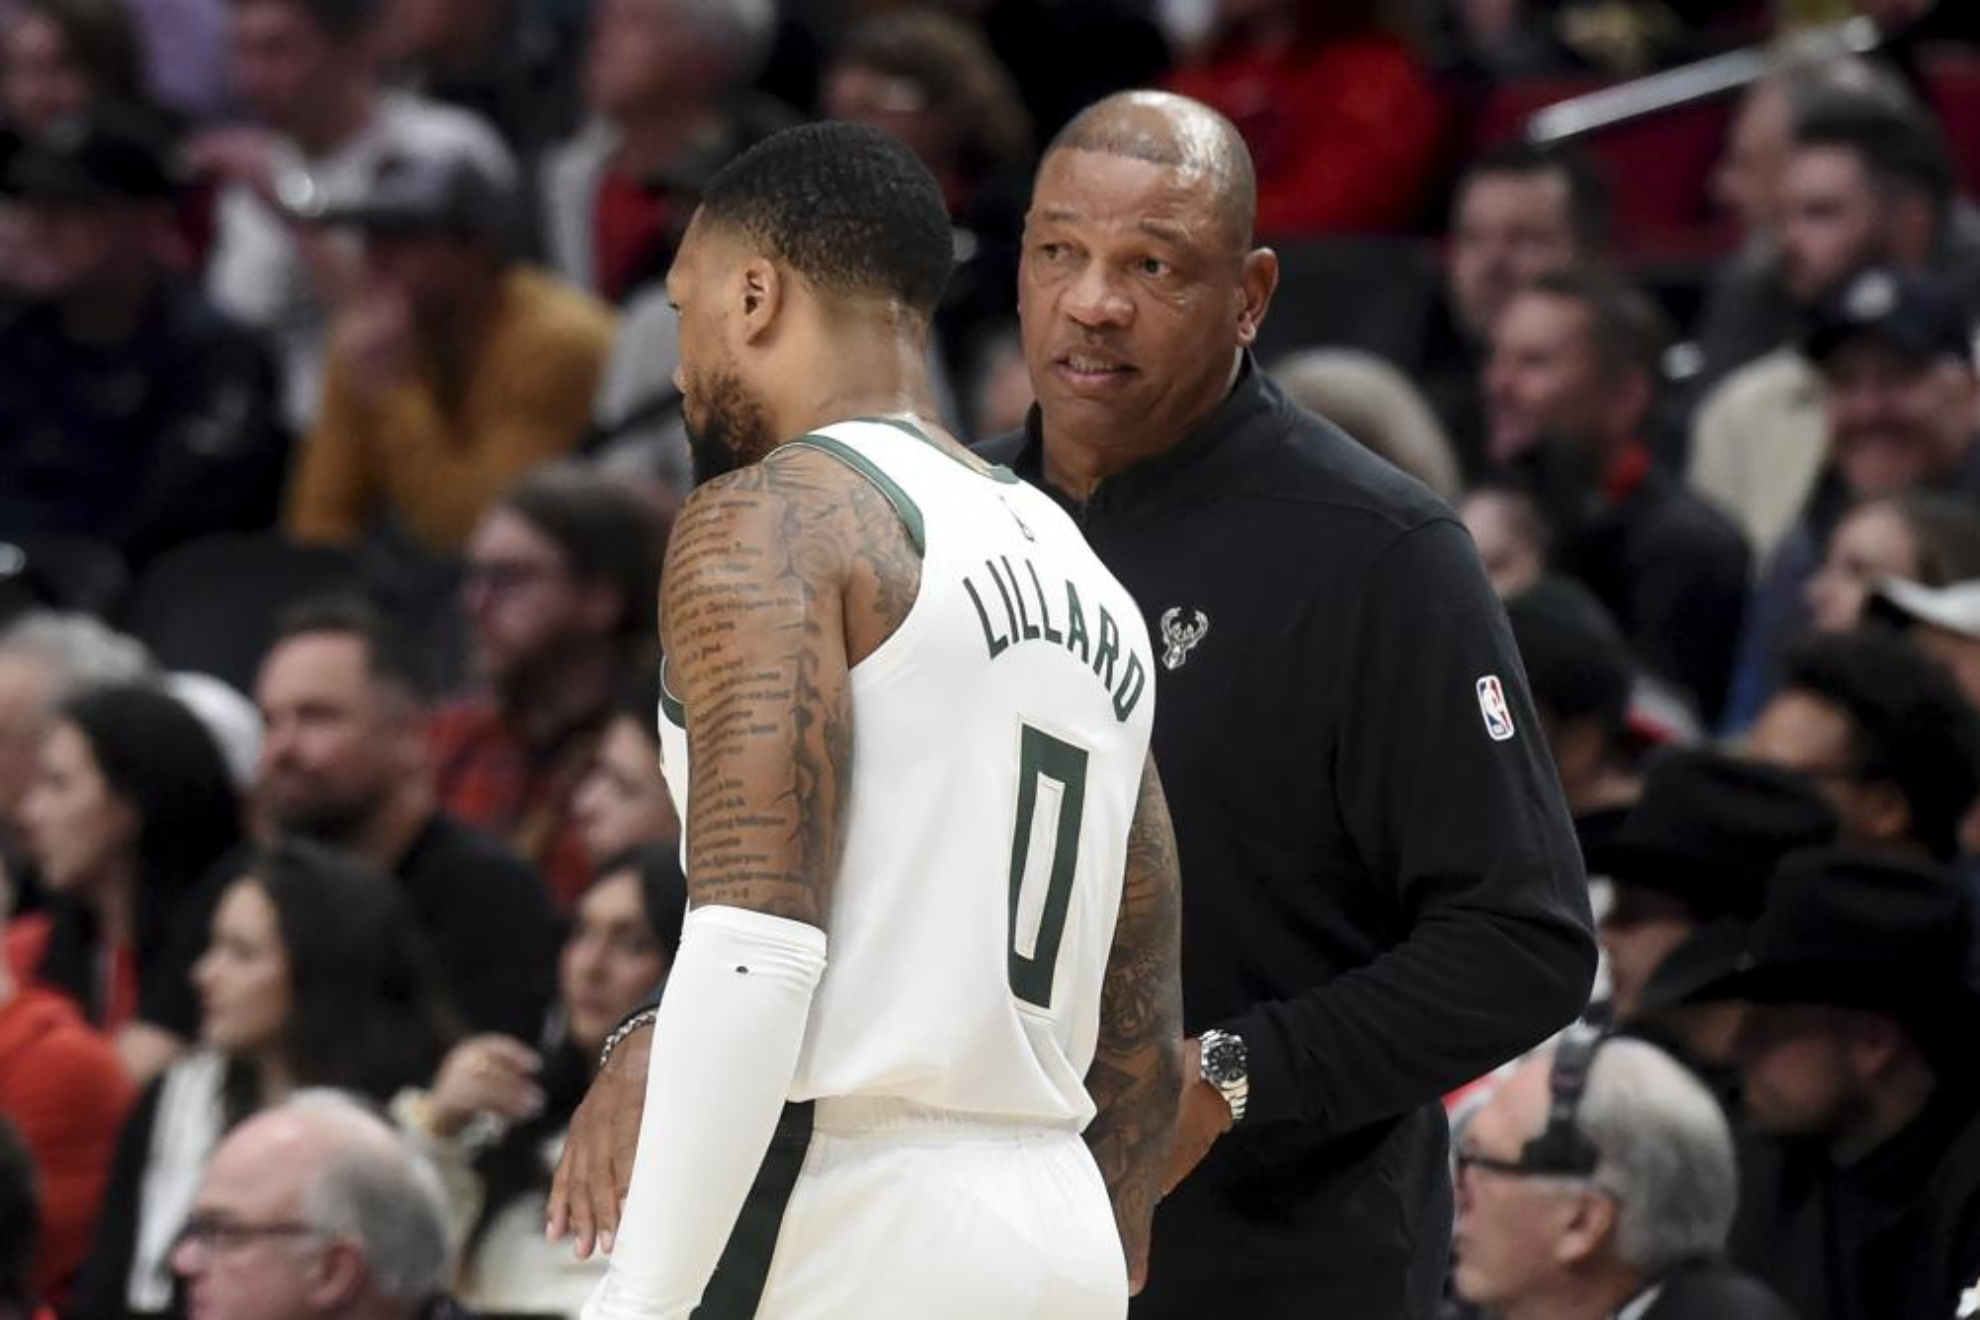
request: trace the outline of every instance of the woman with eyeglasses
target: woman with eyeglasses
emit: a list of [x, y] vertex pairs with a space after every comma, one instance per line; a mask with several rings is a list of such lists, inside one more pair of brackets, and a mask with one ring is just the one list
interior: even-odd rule
[[447, 1184], [457, 1228], [466, 1236], [457, 1296], [473, 1311], [576, 1316], [605, 1270], [604, 1258], [577, 1261], [566, 1245], [546, 1242], [542, 1229], [552, 1173], [573, 1113], [595, 1074], [602, 1045], [615, 1026], [646, 999], [671, 964], [686, 910], [686, 884], [671, 848], [649, 846], [612, 858], [581, 897], [560, 960], [558, 1010], [541, 1055], [504, 1036], [475, 1036], [452, 1050], [428, 1092], [402, 1095], [393, 1106], [396, 1118], [430, 1154]]
[[454, 1032], [435, 985], [430, 957], [396, 886], [354, 859], [302, 842], [282, 842], [264, 852], [248, 872], [227, 887], [214, 913], [209, 944], [193, 970], [201, 1004], [200, 1046], [178, 1061], [140, 1097], [120, 1140], [101, 1228], [77, 1290], [74, 1314], [96, 1317], [171, 1313], [175, 1305], [168, 1255], [187, 1214], [207, 1159], [222, 1134], [251, 1114], [303, 1088], [339, 1087], [383, 1104], [398, 1090], [428, 1077]]

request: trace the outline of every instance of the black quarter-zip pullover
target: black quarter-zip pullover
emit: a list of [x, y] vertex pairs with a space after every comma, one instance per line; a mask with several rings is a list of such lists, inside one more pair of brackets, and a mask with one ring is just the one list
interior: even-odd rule
[[1582, 1011], [1596, 962], [1580, 854], [1508, 626], [1465, 530], [1445, 504], [1332, 426], [1292, 405], [1248, 359], [1231, 394], [1183, 444], [1106, 480], [1082, 503], [1045, 483], [1039, 421], [980, 450], [1058, 497], [1142, 608], [1157, 655], [1155, 749], [1178, 835], [1184, 882], [1183, 971], [1187, 1030], [1234, 1030], [1249, 1046], [1250, 1112], [1157, 1212], [1151, 1281], [1135, 1317], [1374, 1320], [1433, 1316], [1446, 1268], [1452, 1210], [1441, 1096], [1541, 1041]]

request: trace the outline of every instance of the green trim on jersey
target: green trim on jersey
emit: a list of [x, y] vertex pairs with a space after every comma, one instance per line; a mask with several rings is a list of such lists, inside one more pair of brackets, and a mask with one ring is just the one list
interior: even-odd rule
[[686, 728], [684, 703], [670, 691], [667, 681], [664, 656], [659, 664], [658, 679], [661, 712], [666, 719], [684, 732]]
[[924, 517], [918, 505], [886, 472], [860, 451], [832, 437], [812, 432], [791, 441], [791, 445], [815, 448], [831, 455], [867, 478], [893, 505], [918, 553], [926, 555], [926, 538]]
[[881, 416], [872, 416], [855, 420], [885, 425], [901, 431], [919, 440], [951, 460], [971, 471], [1003, 484], [1020, 484], [1020, 479], [1009, 469], [1001, 465], [987, 465], [979, 469], [964, 461], [913, 424], [901, 418]]

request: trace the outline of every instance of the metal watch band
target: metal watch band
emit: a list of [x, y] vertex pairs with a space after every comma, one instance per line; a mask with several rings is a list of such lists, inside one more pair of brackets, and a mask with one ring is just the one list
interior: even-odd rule
[[[1218, 1090], [1229, 1106], [1234, 1124], [1243, 1121], [1248, 1101], [1248, 1071], [1244, 1062], [1246, 1050], [1242, 1038], [1225, 1031], [1210, 1029], [1200, 1036], [1199, 1069], [1201, 1077]], [[1233, 1046], [1239, 1058], [1238, 1071], [1234, 1077], [1220, 1077], [1213, 1075], [1209, 1063], [1213, 1052], [1230, 1052]]]

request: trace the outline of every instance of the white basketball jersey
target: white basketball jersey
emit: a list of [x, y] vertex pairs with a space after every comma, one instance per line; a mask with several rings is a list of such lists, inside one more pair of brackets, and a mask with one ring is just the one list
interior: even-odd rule
[[[1082, 1082], [1097, 1044], [1101, 992], [1120, 902], [1126, 847], [1153, 723], [1154, 673], [1142, 613], [1059, 507], [1003, 469], [983, 475], [903, 423], [855, 420], [793, 442], [834, 454], [886, 494], [924, 555], [918, 596], [896, 633], [851, 671], [853, 769], [843, 861], [830, 901], [828, 966], [814, 998], [791, 1098], [890, 1097], [944, 1109], [1080, 1129], [1094, 1112]], [[687, 744], [679, 706], [668, 696], [660, 724], [663, 769], [682, 821], [689, 820]]]

